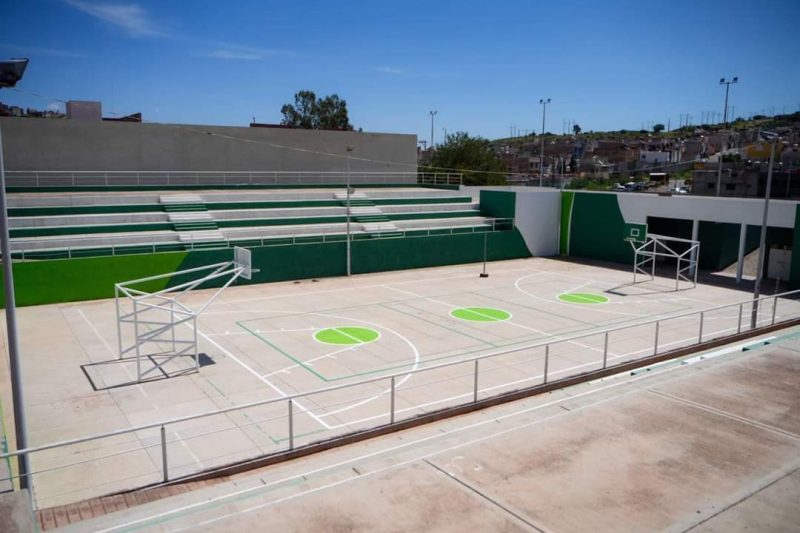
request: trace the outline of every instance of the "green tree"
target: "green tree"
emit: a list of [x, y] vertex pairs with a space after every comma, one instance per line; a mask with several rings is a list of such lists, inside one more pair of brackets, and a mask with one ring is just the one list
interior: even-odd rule
[[433, 154], [429, 168], [421, 168], [425, 172], [439, 172], [443, 169], [452, 169], [453, 172], [464, 171], [464, 185], [496, 185], [505, 183], [505, 165], [495, 153], [490, 142], [482, 137], [470, 137], [466, 132], [458, 132], [453, 134], [448, 134], [445, 143], [437, 147]]
[[655, 124], [653, 127], [653, 131], [654, 133], [658, 133], [662, 132], [665, 128], [665, 126], [663, 124], [659, 123], [660, 124]]
[[295, 104], [284, 104], [280, 110], [284, 117], [280, 124], [305, 129], [330, 129], [353, 130], [353, 126], [349, 122], [346, 101], [342, 99], [336, 94], [331, 95], [318, 99], [313, 91], [300, 91], [294, 95]]
[[578, 124], [574, 124], [572, 130], [573, 128], [573, 133], [576, 134], [576, 135], [581, 133], [581, 128]]

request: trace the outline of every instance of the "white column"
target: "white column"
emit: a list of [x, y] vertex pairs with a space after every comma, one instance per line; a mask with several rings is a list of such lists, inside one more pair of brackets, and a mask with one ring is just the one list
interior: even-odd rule
[[736, 273], [736, 283], [740, 283], [742, 278], [743, 272], [743, 266], [745, 250], [747, 230], [747, 224], [742, 223], [740, 226], [739, 247], [738, 252], [738, 259]]
[[[699, 220], [695, 219], [692, 226], [692, 234], [691, 238], [694, 242], [698, 240], [699, 226]], [[691, 257], [692, 263], [699, 260], [696, 249], [691, 252]], [[694, 275], [696, 266], [690, 270], [691, 274]]]

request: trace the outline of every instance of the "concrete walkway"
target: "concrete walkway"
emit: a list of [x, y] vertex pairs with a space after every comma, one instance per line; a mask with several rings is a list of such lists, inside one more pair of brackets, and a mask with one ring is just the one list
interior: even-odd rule
[[242, 475], [218, 485], [69, 526], [69, 531], [197, 530], [346, 531], [688, 531], [790, 531], [800, 522], [800, 377], [799, 328], [776, 344], [748, 343], [748, 350], [730, 348], [563, 390]]

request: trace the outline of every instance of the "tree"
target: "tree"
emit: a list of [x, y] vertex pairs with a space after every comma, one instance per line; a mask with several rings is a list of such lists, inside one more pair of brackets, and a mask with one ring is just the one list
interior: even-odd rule
[[581, 128], [578, 124], [574, 124], [572, 130], [573, 128], [573, 133], [576, 134], [576, 135], [581, 133]]
[[497, 156], [488, 140], [481, 137], [471, 137], [465, 132], [458, 132], [453, 134], [448, 134], [445, 143], [439, 146], [433, 154], [431, 162], [431, 168], [421, 168], [422, 171], [438, 172], [446, 169], [455, 172], [464, 171], [464, 185], [482, 185], [505, 184], [505, 165]]
[[665, 126], [663, 124], [659, 123], [660, 124], [655, 124], [653, 127], [653, 131], [654, 133], [658, 133], [662, 132], [665, 128]]
[[284, 117], [280, 124], [305, 129], [328, 129], [353, 130], [353, 126], [349, 122], [346, 100], [341, 99], [335, 94], [318, 99], [313, 91], [300, 91], [294, 95], [294, 105], [286, 104], [280, 109]]

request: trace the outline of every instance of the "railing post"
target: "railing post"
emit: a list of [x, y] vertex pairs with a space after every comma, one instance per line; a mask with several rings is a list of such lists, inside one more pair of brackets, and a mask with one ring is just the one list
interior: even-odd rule
[[741, 325], [743, 310], [743, 305], [741, 302], [739, 305], [738, 317], [737, 326], [737, 334], [741, 333]]
[[608, 342], [609, 334], [609, 333], [610, 332], [606, 331], [604, 337], [604, 341], [603, 362], [603, 368], [604, 370], [607, 366]]
[[772, 311], [771, 324], [774, 325], [776, 320], [776, 311], [778, 300], [778, 296], [776, 295], [773, 300], [773, 307]]
[[390, 423], [394, 425], [395, 419], [395, 391], [396, 389], [395, 376], [391, 376], [391, 390], [390, 413]]
[[162, 460], [163, 481], [167, 483], [169, 479], [168, 472], [168, 465], [167, 450], [166, 435], [165, 426], [162, 425], [160, 429], [161, 442]]
[[545, 352], [544, 371], [544, 375], [543, 384], [547, 383], [548, 376], [549, 358], [549, 344], [545, 344]]
[[656, 321], [655, 326], [655, 332], [654, 351], [654, 355], [657, 355], [658, 351], [659, 330], [660, 328], [660, 321]]
[[288, 400], [288, 419], [289, 441], [289, 450], [294, 450], [294, 444], [293, 411], [293, 401], [290, 397]]
[[702, 341], [703, 330], [704, 316], [704, 312], [700, 313], [699, 333], [698, 340], [698, 344], [703, 342]]
[[478, 397], [478, 385], [479, 361], [477, 358], [474, 362], [474, 386], [473, 401], [477, 403]]

